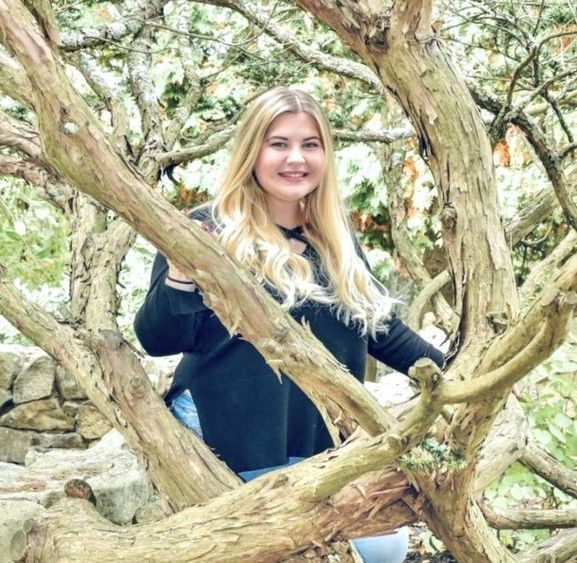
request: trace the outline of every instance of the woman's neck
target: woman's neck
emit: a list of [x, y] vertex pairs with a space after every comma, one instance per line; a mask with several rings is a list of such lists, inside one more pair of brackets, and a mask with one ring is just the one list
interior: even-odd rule
[[297, 206], [291, 205], [284, 206], [280, 205], [269, 206], [269, 210], [271, 214], [273, 221], [278, 225], [288, 229], [292, 229], [303, 224], [303, 212], [300, 203]]

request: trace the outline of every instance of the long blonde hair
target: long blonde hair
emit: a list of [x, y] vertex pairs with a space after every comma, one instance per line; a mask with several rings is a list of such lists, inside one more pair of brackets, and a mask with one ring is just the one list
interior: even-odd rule
[[[283, 308], [289, 309], [309, 299], [333, 306], [344, 322], [357, 324], [362, 334], [383, 330], [390, 311], [392, 301], [384, 289], [374, 278], [359, 255], [338, 187], [335, 158], [330, 127], [318, 103], [305, 92], [278, 86], [258, 96], [248, 108], [237, 130], [228, 167], [213, 205], [213, 216], [218, 228], [219, 238], [226, 251], [253, 271], [261, 281], [271, 284], [281, 295]], [[309, 114], [316, 122], [325, 154], [326, 170], [320, 185], [301, 202], [304, 221], [303, 233], [319, 254], [322, 268], [328, 279], [328, 287], [322, 287], [316, 283], [310, 263], [303, 256], [291, 251], [290, 244], [269, 214], [264, 190], [258, 184], [253, 173], [256, 161], [267, 131], [274, 119], [285, 112]]]

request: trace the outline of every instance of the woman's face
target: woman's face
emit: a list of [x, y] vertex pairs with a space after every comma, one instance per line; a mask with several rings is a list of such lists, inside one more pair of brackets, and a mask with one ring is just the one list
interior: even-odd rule
[[273, 210], [279, 207], [295, 206], [306, 196], [317, 188], [324, 176], [326, 165], [325, 153], [318, 127], [314, 118], [307, 113], [301, 112], [296, 113], [286, 112], [274, 119], [267, 131], [255, 164], [254, 172], [258, 182], [266, 194], [267, 200]]

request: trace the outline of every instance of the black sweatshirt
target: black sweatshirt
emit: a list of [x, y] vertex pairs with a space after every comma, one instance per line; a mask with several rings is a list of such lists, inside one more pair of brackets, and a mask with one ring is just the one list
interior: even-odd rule
[[[152, 270], [151, 285], [145, 300], [135, 319], [135, 331], [144, 349], [153, 357], [184, 353], [177, 367], [173, 383], [165, 399], [168, 404], [184, 390], [189, 389], [197, 407], [205, 442], [236, 472], [258, 469], [287, 463], [289, 457], [309, 457], [330, 447], [332, 443], [323, 421], [315, 406], [287, 376], [279, 380], [253, 346], [238, 336], [231, 337], [214, 313], [204, 305], [200, 293], [179, 291], [164, 284], [168, 266], [165, 258], [157, 254]], [[364, 377], [367, 352], [392, 368], [403, 373], [419, 358], [428, 357], [441, 366], [444, 360], [442, 353], [424, 340], [395, 317], [391, 317], [387, 333], [379, 334], [376, 339], [359, 334], [358, 328], [346, 325], [336, 317], [330, 307], [313, 301], [309, 301], [289, 311], [296, 320], [306, 319], [313, 333], [340, 362], [361, 382]], [[309, 244], [303, 254], [313, 264], [318, 282], [324, 277], [318, 273], [320, 258], [315, 249]], [[287, 237], [303, 239], [299, 229], [291, 231], [284, 230]]]

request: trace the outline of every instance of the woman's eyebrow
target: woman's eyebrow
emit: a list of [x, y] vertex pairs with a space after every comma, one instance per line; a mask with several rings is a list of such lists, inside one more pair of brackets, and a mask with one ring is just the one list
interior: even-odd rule
[[[273, 135], [266, 138], [267, 142], [268, 141], [275, 139], [287, 141], [289, 140], [289, 138], [284, 136], [278, 135]], [[304, 141], [316, 140], [320, 140], [320, 137], [315, 135], [316, 136], [313, 136], [302, 139]]]

